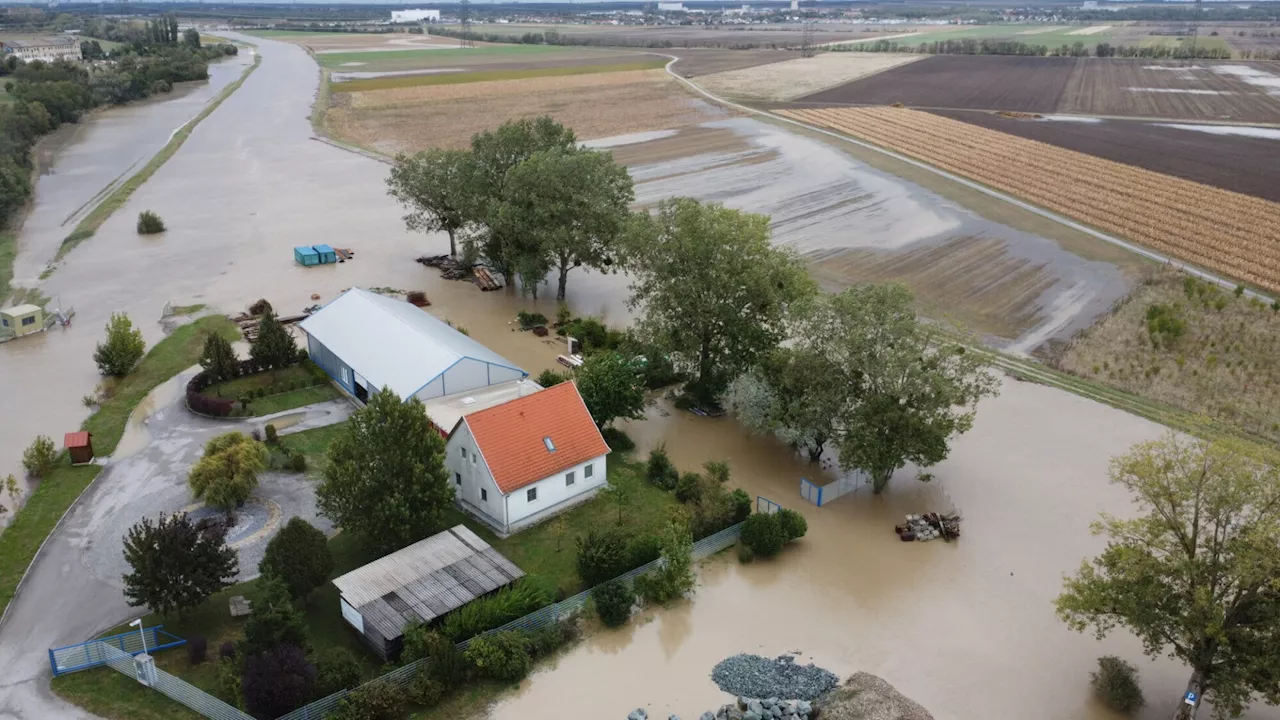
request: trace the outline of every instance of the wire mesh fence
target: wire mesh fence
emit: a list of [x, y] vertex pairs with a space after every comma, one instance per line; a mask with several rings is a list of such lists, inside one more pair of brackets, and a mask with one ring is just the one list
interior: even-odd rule
[[104, 665], [115, 654], [106, 652], [108, 648], [131, 656], [147, 651], [152, 652], [175, 647], [185, 644], [185, 640], [162, 630], [162, 626], [153, 626], [138, 632], [134, 631], [96, 639], [85, 643], [48, 650], [52, 674], [57, 676]]

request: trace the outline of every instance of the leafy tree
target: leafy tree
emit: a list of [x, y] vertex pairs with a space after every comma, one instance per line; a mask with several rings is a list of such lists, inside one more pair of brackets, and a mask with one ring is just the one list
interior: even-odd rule
[[229, 512], [248, 500], [258, 485], [258, 474], [267, 468], [269, 461], [269, 453], [264, 444], [238, 432], [230, 432], [215, 437], [206, 444], [203, 457], [191, 470], [188, 481], [196, 497], [204, 499], [209, 506]]
[[245, 659], [241, 690], [247, 710], [257, 718], [268, 720], [281, 716], [303, 705], [313, 697], [317, 672], [316, 667], [309, 662], [304, 651], [295, 645], [281, 645]]
[[630, 616], [635, 600], [635, 595], [630, 586], [621, 581], [614, 579], [605, 582], [591, 589], [591, 596], [598, 614], [604, 624], [609, 627], [617, 627], [626, 623]]
[[[1169, 655], [1187, 664], [1192, 671], [1185, 690], [1212, 701], [1216, 717], [1238, 717], [1257, 695], [1272, 705], [1280, 702], [1280, 654], [1275, 651], [1280, 633], [1280, 477], [1276, 455], [1234, 440], [1183, 439], [1172, 433], [1162, 440], [1142, 443], [1111, 462], [1111, 481], [1132, 493], [1140, 514], [1126, 520], [1105, 514], [1091, 529], [1108, 537], [1107, 548], [1065, 581], [1065, 589], [1056, 602], [1058, 614], [1075, 631], [1091, 628], [1100, 639], [1120, 624], [1138, 636], [1148, 656]], [[1198, 705], [1179, 704], [1176, 718], [1187, 720], [1196, 716]]]
[[752, 498], [742, 489], [737, 487], [730, 495], [730, 503], [733, 510], [733, 514], [732, 519], [733, 523], [743, 522], [751, 515], [752, 509]]
[[183, 40], [186, 45], [194, 49], [199, 49], [201, 46], [200, 32], [194, 28], [188, 28], [183, 33]]
[[312, 591], [326, 582], [333, 569], [334, 561], [324, 533], [300, 517], [293, 517], [268, 543], [262, 560], [259, 565], [259, 572], [264, 576], [273, 576], [283, 581], [294, 599], [305, 599]]
[[278, 577], [264, 576], [255, 583], [255, 592], [252, 598], [251, 613], [245, 624], [245, 631], [240, 650], [241, 655], [247, 657], [261, 654], [278, 647], [289, 645], [306, 649], [307, 645], [305, 617], [294, 605], [287, 586]]
[[722, 484], [727, 483], [730, 478], [730, 467], [727, 461], [722, 461], [708, 460], [702, 465], [707, 476]]
[[206, 337], [200, 360], [200, 364], [208, 378], [215, 385], [238, 376], [239, 371], [239, 363], [231, 344], [223, 336], [216, 332], [211, 332]]
[[852, 287], [839, 294], [817, 297], [805, 307], [796, 326], [797, 350], [813, 358], [826, 358], [829, 392], [842, 398], [835, 425], [841, 466], [847, 470], [859, 467], [871, 477], [874, 493], [882, 492], [896, 470], [909, 462], [923, 467], [938, 463], [948, 455], [951, 438], [971, 428], [979, 398], [996, 394], [999, 380], [986, 371], [987, 360], [917, 319], [910, 292], [901, 285], [865, 285]]
[[1137, 679], [1138, 671], [1129, 663], [1115, 656], [1099, 657], [1099, 669], [1091, 673], [1091, 685], [1096, 696], [1108, 707], [1121, 713], [1130, 714], [1134, 713], [1145, 705], [1145, 699]]
[[670, 460], [665, 450], [665, 445], [661, 444], [651, 450], [646, 466], [646, 477], [653, 484], [666, 490], [675, 490], [679, 477], [679, 473]]
[[576, 384], [586, 406], [597, 426], [603, 429], [617, 419], [641, 419], [645, 400], [644, 389], [638, 374], [621, 355], [610, 351], [601, 351], [589, 355], [577, 372]]
[[276, 370], [296, 364], [298, 357], [297, 347], [290, 333], [278, 320], [273, 309], [268, 308], [262, 315], [259, 321], [257, 337], [250, 343], [250, 355], [258, 364], [260, 368]]
[[807, 522], [803, 516], [796, 511], [788, 508], [782, 508], [775, 514], [780, 527], [787, 542], [803, 537], [807, 532]]
[[214, 593], [230, 585], [238, 573], [237, 553], [226, 545], [227, 528], [223, 523], [209, 519], [193, 522], [184, 514], [163, 517], [154, 523], [146, 517], [131, 527], [124, 539], [124, 556], [132, 571], [123, 576], [126, 597], [130, 606], [146, 606], [163, 616], [176, 611], [180, 618], [185, 611], [198, 605]]
[[466, 226], [468, 219], [465, 211], [470, 200], [472, 161], [471, 152], [463, 150], [432, 149], [409, 156], [401, 154], [397, 157], [387, 180], [388, 192], [410, 211], [403, 218], [409, 230], [428, 232], [446, 232], [449, 236], [451, 256], [457, 257], [456, 235]]
[[145, 344], [140, 330], [135, 329], [127, 315], [123, 313], [113, 313], [106, 327], [106, 342], [97, 345], [94, 355], [94, 359], [101, 373], [109, 376], [122, 377], [128, 374], [142, 357], [145, 350]]
[[591, 587], [618, 576], [630, 570], [630, 543], [628, 534], [620, 528], [609, 528], [602, 530], [592, 530], [585, 536], [580, 536], [577, 540], [577, 553], [576, 562], [578, 574], [584, 586]]
[[615, 472], [608, 480], [608, 485], [600, 492], [618, 507], [618, 525], [622, 524], [625, 511], [632, 506], [640, 490], [639, 484], [640, 480], [635, 474], [629, 471]]
[[644, 309], [637, 326], [642, 336], [673, 355], [696, 375], [690, 389], [702, 400], [716, 397], [728, 382], [780, 342], [785, 333], [784, 320], [792, 304], [814, 293], [814, 286], [795, 252], [770, 245], [767, 217], [679, 197], [659, 203], [657, 215], [634, 234], [627, 260], [634, 278], [629, 306]]
[[36, 479], [46, 478], [54, 469], [57, 459], [57, 451], [51, 438], [44, 435], [39, 435], [24, 451], [22, 459], [23, 466], [29, 476]]
[[454, 494], [444, 462], [445, 442], [431, 426], [421, 401], [416, 398], [404, 402], [390, 389], [385, 388], [371, 396], [365, 407], [354, 413], [346, 424], [344, 432], [329, 445], [322, 483], [317, 490], [318, 504], [323, 514], [373, 548], [385, 551], [398, 549], [440, 530], [446, 521], [445, 512], [453, 506]]
[[812, 462], [819, 462], [828, 443], [837, 436], [837, 419], [842, 408], [849, 400], [850, 386], [832, 382], [840, 375], [831, 358], [824, 354], [824, 348], [810, 346], [805, 337], [799, 337], [796, 346], [776, 349], [762, 359], [761, 363], [746, 374], [738, 376], [730, 383], [724, 399], [745, 426], [758, 433], [771, 433], [798, 450], [804, 451]]
[[626, 169], [614, 162], [610, 153], [572, 146], [536, 152], [513, 167], [507, 173], [496, 219], [508, 228], [512, 236], [519, 235], [524, 256], [516, 262], [535, 268], [545, 276], [543, 268], [550, 267], [558, 271], [557, 300], [564, 301], [569, 270], [582, 264], [602, 271], [611, 268], [619, 240], [631, 225], [630, 203], [634, 200], [632, 181]]
[[661, 564], [657, 568], [646, 573], [635, 580], [635, 592], [649, 603], [664, 603], [686, 594], [694, 588], [695, 578], [692, 567], [692, 537], [689, 529], [683, 518], [676, 517], [669, 521], [662, 538]]
[[358, 687], [363, 680], [363, 670], [360, 660], [349, 650], [343, 647], [331, 647], [318, 654], [316, 661], [316, 669], [315, 696], [326, 697], [341, 690]]

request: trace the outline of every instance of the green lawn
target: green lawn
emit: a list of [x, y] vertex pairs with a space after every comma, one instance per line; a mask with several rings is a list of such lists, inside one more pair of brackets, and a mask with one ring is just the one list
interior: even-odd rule
[[16, 237], [8, 234], [0, 234], [0, 305], [9, 297], [13, 272], [13, 266], [16, 256], [17, 250]]
[[[341, 392], [328, 381], [318, 382], [309, 363], [294, 366], [283, 370], [262, 372], [237, 378], [204, 391], [209, 394], [229, 398], [238, 398], [255, 391], [263, 391], [270, 394], [251, 400], [248, 406], [249, 416], [258, 417], [342, 397]], [[303, 387], [294, 387], [303, 383], [317, 383]]]
[[424, 59], [455, 60], [482, 56], [501, 55], [532, 55], [564, 51], [559, 46], [505, 44], [467, 48], [445, 49], [422, 49], [387, 51], [372, 51], [316, 54], [320, 66], [339, 70], [345, 63], [355, 63], [380, 64], [393, 61]]
[[251, 416], [258, 417], [269, 415], [286, 410], [298, 408], [343, 397], [342, 393], [330, 383], [326, 383], [314, 386], [276, 394], [251, 401], [248, 407]]
[[[1068, 34], [1085, 28], [1087, 26], [1075, 26], [1044, 32], [1030, 32], [1038, 29], [1033, 25], [983, 25], [978, 26], [954, 27], [927, 32], [917, 35], [888, 40], [904, 46], [914, 47], [922, 43], [929, 43], [950, 40], [969, 39], [980, 40], [984, 39], [1017, 42], [1021, 42], [1028, 45], [1042, 45], [1051, 49], [1080, 42], [1091, 48], [1101, 42], [1109, 42], [1114, 34], [1110, 30], [1088, 35], [1074, 35]], [[874, 38], [868, 40], [851, 42], [850, 46], [875, 42]]]
[[193, 315], [205, 309], [206, 305], [202, 303], [195, 304], [184, 306], [175, 306], [172, 308], [174, 315]]
[[329, 444], [345, 430], [345, 424], [336, 424], [280, 436], [280, 442], [282, 446], [292, 452], [302, 453], [306, 457], [308, 469], [318, 470], [323, 468], [325, 453]]
[[[1140, 43], [1140, 47], [1149, 47], [1190, 48], [1192, 38], [1184, 36], [1171, 36], [1167, 35], [1155, 36], [1150, 35], [1143, 37]], [[1230, 50], [1230, 46], [1222, 36], [1205, 36], [1196, 37], [1196, 47], [1218, 50]]]
[[98, 410], [84, 422], [83, 429], [92, 432], [95, 453], [100, 456], [110, 455], [115, 449], [123, 433], [129, 417], [138, 404], [158, 385], [197, 363], [207, 332], [217, 332], [232, 342], [241, 338], [238, 328], [224, 316], [212, 315], [182, 326], [151, 348], [133, 372], [118, 383], [113, 396], [102, 403]]
[[332, 92], [357, 92], [410, 87], [521, 79], [552, 76], [564, 76], [640, 70], [658, 69], [664, 67], [666, 60], [651, 60], [638, 62], [583, 66], [529, 68], [471, 72], [392, 76], [331, 83], [330, 88]]
[[[63, 699], [100, 717], [110, 720], [203, 720], [203, 716], [171, 700], [167, 697], [110, 668], [104, 667], [54, 678], [51, 683], [52, 691]], [[183, 654], [182, 647], [161, 652], [155, 656], [159, 662], [175, 654]]]

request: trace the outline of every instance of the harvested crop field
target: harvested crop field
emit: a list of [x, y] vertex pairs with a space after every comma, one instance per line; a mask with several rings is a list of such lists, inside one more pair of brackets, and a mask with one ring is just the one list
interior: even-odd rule
[[884, 53], [837, 52], [820, 54], [814, 57], [796, 59], [702, 76], [698, 81], [698, 85], [717, 95], [738, 99], [773, 101], [785, 101], [922, 59], [919, 55]]
[[[579, 61], [572, 61], [561, 64], [540, 64], [534, 67], [522, 66], [485, 66], [481, 69], [469, 71], [461, 68], [384, 73], [352, 73], [344, 77], [337, 74], [331, 76], [335, 80], [342, 80], [331, 85], [330, 91], [335, 93], [356, 92], [425, 86], [579, 75], [661, 69], [665, 63], [660, 60], [646, 60], [637, 62], [600, 65]], [[348, 79], [351, 75], [364, 76]]]
[[652, 52], [677, 56], [680, 60], [671, 69], [686, 77], [695, 77], [801, 58], [801, 52], [790, 50], [729, 50], [710, 48], [679, 48], [681, 49], [657, 50]]
[[636, 71], [429, 86], [336, 94], [326, 118], [327, 127], [340, 138], [387, 153], [410, 152], [433, 147], [464, 148], [474, 133], [496, 127], [506, 120], [547, 114], [574, 129], [580, 140], [678, 127], [724, 117], [728, 114], [692, 96], [680, 83], [660, 70]]
[[[560, 36], [595, 45], [662, 48], [697, 47], [720, 47], [732, 49], [799, 47], [804, 31], [800, 24], [736, 25], [712, 26], [639, 26], [520, 24], [487, 24], [473, 25], [473, 31], [485, 35], [519, 36], [529, 33], [557, 32]], [[869, 37], [891, 33], [894, 29], [885, 29], [880, 32], [864, 32], [865, 25], [825, 23], [817, 26], [814, 34], [815, 42], [819, 43]]]
[[488, 65], [522, 63], [527, 66], [564, 61], [585, 61], [597, 64], [644, 59], [649, 57], [623, 50], [566, 49], [547, 46], [525, 45], [491, 45], [465, 49], [454, 47], [436, 48], [383, 49], [352, 52], [328, 52], [314, 56], [321, 66], [332, 70], [387, 71], [448, 67], [481, 68]]
[[1097, 120], [1093, 122], [1017, 119], [986, 112], [938, 110], [935, 114], [998, 131], [1236, 192], [1280, 202], [1280, 163], [1273, 161], [1280, 148], [1278, 140], [1239, 134], [1219, 134], [1223, 132], [1245, 132], [1252, 129], [1218, 125], [1197, 126], [1200, 130], [1169, 127], [1165, 124], [1125, 120]]
[[1244, 122], [1280, 122], [1280, 64], [1200, 61], [1193, 64], [1142, 59], [981, 56], [935, 56], [799, 99], [804, 103], [874, 105], [904, 104], [911, 107], [935, 109], [966, 109], [1208, 120], [1230, 120]]
[[1280, 204], [1137, 168], [923, 112], [894, 108], [844, 108], [782, 111], [786, 116], [839, 131], [912, 156], [938, 167], [965, 176], [1123, 238], [1185, 261], [1273, 291], [1280, 290]]

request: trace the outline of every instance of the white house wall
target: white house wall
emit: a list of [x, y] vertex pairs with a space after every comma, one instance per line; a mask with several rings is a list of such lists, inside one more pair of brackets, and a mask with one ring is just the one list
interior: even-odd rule
[[[498, 488], [486, 464], [476, 449], [476, 445], [467, 425], [463, 422], [447, 441], [445, 464], [450, 474], [450, 483], [454, 487], [456, 498], [475, 511], [485, 514], [496, 528], [505, 528], [506, 522], [504, 496]], [[481, 499], [480, 489], [486, 490], [486, 500]], [[467, 451], [465, 460], [462, 455], [463, 448]], [[456, 481], [461, 476], [461, 485]]]
[[[512, 492], [507, 503], [508, 525], [512, 531], [539, 519], [542, 513], [556, 508], [567, 501], [580, 501], [589, 497], [605, 485], [607, 476], [606, 457], [602, 455], [572, 468], [543, 479]], [[531, 502], [526, 499], [530, 488], [537, 488], [536, 499]], [[566, 475], [573, 471], [575, 481], [572, 486], [566, 485]], [[584, 478], [585, 468], [589, 465], [593, 467], [592, 478]]]

